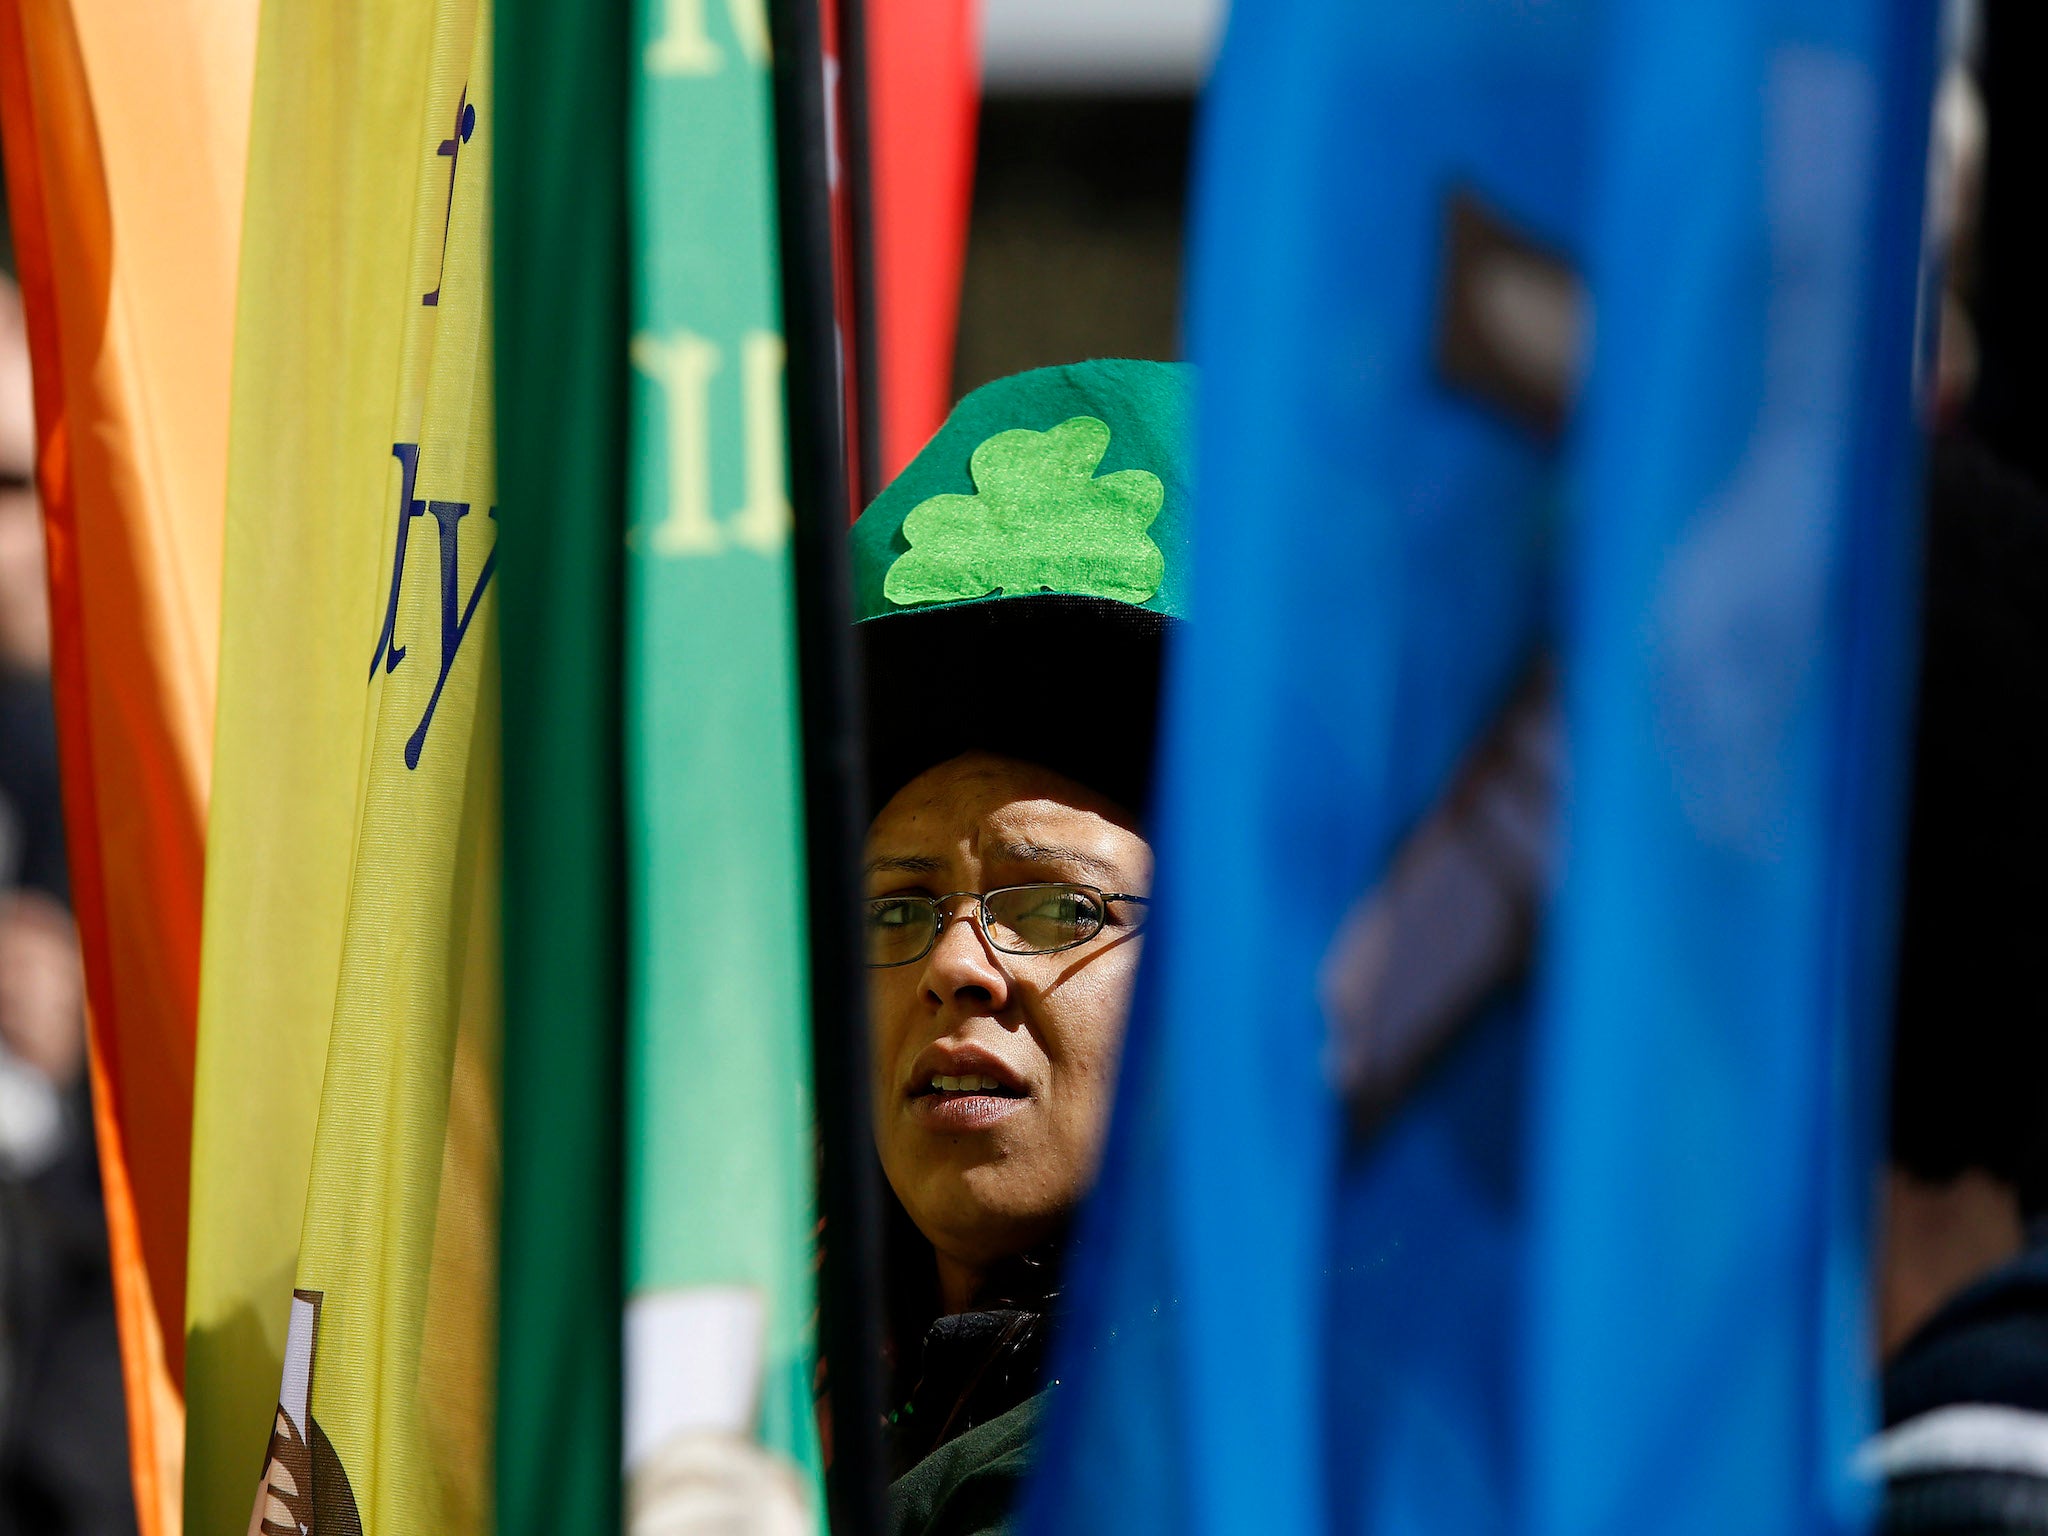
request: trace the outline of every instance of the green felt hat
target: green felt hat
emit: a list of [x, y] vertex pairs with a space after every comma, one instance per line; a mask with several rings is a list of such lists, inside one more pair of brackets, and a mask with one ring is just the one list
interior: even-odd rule
[[860, 517], [851, 535], [856, 619], [866, 621], [939, 604], [998, 601], [1032, 594], [1055, 593], [1121, 602], [1171, 617], [1183, 617], [1188, 524], [1188, 426], [1192, 371], [1187, 365], [1135, 360], [1101, 360], [1028, 371], [987, 384], [962, 400], [930, 442]]
[[975, 746], [1045, 763], [1138, 809], [1148, 787], [1161, 650], [1167, 631], [1185, 616], [1189, 534], [1189, 423], [1193, 370], [1186, 365], [1134, 360], [1100, 360], [1030, 371], [990, 383], [962, 399], [931, 441], [860, 517], [850, 534], [854, 604], [867, 681], [871, 787], [877, 805], [923, 769]]

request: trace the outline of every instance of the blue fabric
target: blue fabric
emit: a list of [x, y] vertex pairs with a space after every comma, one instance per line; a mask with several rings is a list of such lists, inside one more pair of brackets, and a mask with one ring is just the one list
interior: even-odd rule
[[1618, 6], [1591, 266], [1601, 340], [1582, 422], [1568, 693], [1575, 773], [1570, 856], [1551, 941], [1537, 1106], [1526, 1395], [1530, 1528], [1547, 1532], [1810, 1532], [1860, 1529], [1869, 1494], [1849, 1478], [1850, 1451], [1874, 1424], [1873, 1337], [1865, 1294], [1910, 669], [1920, 460], [1908, 398], [1935, 7], [1920, 0]]
[[[1023, 1515], [1034, 1534], [1788, 1532], [1854, 1529], [1864, 1512], [1845, 1453], [1870, 1420], [1863, 1283], [1877, 1047], [1900, 798], [1915, 470], [1907, 397], [1933, 0], [1266, 0], [1236, 8], [1201, 125], [1189, 337], [1200, 370], [1192, 623], [1172, 661], [1159, 809], [1157, 907], [1100, 1188], [1081, 1224], [1041, 1466]], [[1538, 655], [1560, 662], [1570, 743], [1562, 873], [1533, 983], [1493, 1004], [1374, 1141], [1351, 1145], [1328, 1080], [1317, 979], [1335, 929]], [[1433, 367], [1445, 196], [1459, 187], [1586, 270], [1599, 320], [1587, 394], [1561, 447], [1440, 382]], [[1212, 929], [1217, 891], [1231, 892], [1229, 931]]]

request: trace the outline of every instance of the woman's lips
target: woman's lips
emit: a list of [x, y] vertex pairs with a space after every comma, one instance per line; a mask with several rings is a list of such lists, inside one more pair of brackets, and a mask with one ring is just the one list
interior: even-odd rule
[[946, 1038], [934, 1042], [919, 1055], [906, 1083], [907, 1111], [913, 1123], [930, 1132], [953, 1134], [987, 1131], [1011, 1117], [1030, 1095], [1022, 1075], [997, 1053], [971, 1040]]
[[[1028, 1095], [1014, 1080], [1006, 1067], [999, 1075], [991, 1071], [929, 1072], [909, 1097], [909, 1111], [914, 1121], [932, 1131], [958, 1133], [989, 1129], [1016, 1111]], [[959, 1065], [1000, 1066], [994, 1059], [963, 1061]]]
[[970, 1091], [935, 1090], [913, 1096], [908, 1102], [908, 1112], [915, 1123], [935, 1132], [960, 1133], [990, 1129], [1021, 1109], [1027, 1099], [1020, 1095], [1007, 1095], [978, 1089]]

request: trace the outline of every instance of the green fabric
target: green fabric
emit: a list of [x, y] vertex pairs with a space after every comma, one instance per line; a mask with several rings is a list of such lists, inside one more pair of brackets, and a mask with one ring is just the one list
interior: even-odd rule
[[1113, 598], [1173, 617], [1186, 617], [1185, 583], [1189, 554], [1189, 420], [1193, 371], [1185, 365], [1131, 360], [1100, 360], [1027, 372], [987, 384], [961, 400], [938, 433], [862, 515], [850, 536], [856, 618], [866, 620], [940, 603], [984, 602], [1044, 591]]
[[902, 606], [1030, 591], [1057, 591], [1142, 603], [1158, 589], [1165, 558], [1144, 531], [1157, 516], [1165, 493], [1158, 475], [1138, 468], [1094, 477], [1112, 436], [1106, 422], [1080, 415], [1042, 433], [1023, 427], [996, 434], [976, 448], [970, 461], [977, 495], [940, 494], [921, 503], [906, 516], [901, 531], [910, 548], [893, 563], [883, 585], [888, 600]]
[[498, 92], [494, 188], [499, 484], [498, 584], [503, 671], [504, 789], [504, 1186], [497, 1400], [496, 1527], [501, 1536], [615, 1536], [623, 1527], [619, 1499], [620, 1091], [623, 1003], [619, 652], [626, 360], [625, 78], [631, 45], [623, 7], [497, 0], [494, 69]]
[[1012, 1529], [1013, 1506], [1033, 1459], [1033, 1440], [1044, 1412], [1045, 1392], [940, 1446], [890, 1487], [889, 1536], [1003, 1536]]
[[[759, 1374], [686, 1403], [668, 1397], [627, 1428], [628, 1443], [653, 1443], [733, 1402], [757, 1404], [756, 1423], [723, 1428], [752, 1435], [823, 1503], [822, 1462], [812, 1398], [816, 1359], [815, 1137], [812, 1113], [806, 879], [770, 60], [758, 4], [684, 6], [637, 0], [628, 178], [633, 224], [626, 726], [630, 926], [625, 1250], [628, 1335], [672, 1305], [742, 1293], [760, 1303]], [[677, 1379], [675, 1360], [632, 1361], [655, 1381]], [[694, 1338], [679, 1345], [708, 1370], [715, 1348]]]

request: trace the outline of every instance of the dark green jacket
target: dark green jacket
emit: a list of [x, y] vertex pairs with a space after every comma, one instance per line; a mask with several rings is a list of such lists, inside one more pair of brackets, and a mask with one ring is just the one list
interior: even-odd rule
[[1041, 1392], [999, 1416], [944, 1443], [890, 1486], [890, 1536], [1006, 1536], [1012, 1529], [1013, 1505], [1031, 1461], [1032, 1443], [1043, 1409], [1045, 1393]]

